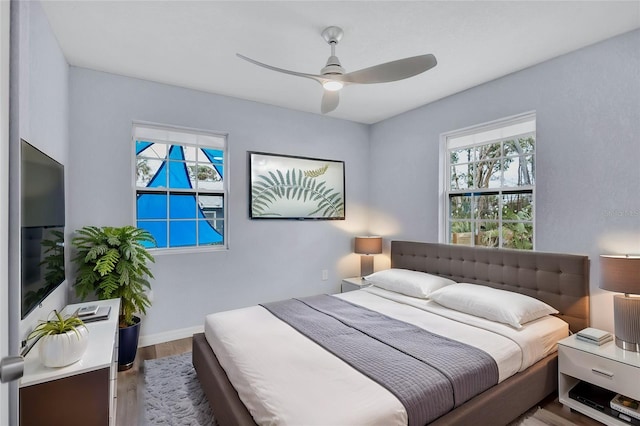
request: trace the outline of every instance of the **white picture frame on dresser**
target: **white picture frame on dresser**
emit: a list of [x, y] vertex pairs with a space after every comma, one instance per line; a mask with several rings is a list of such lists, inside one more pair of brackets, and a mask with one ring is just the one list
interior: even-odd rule
[[559, 401], [566, 406], [603, 423], [609, 425], [629, 425], [629, 423], [615, 418], [575, 400], [569, 397], [569, 391], [581, 380], [603, 388], [629, 397], [636, 400], [640, 400], [640, 353], [627, 351], [620, 348], [612, 341], [599, 346], [595, 344], [581, 341], [576, 336], [572, 335], [558, 342], [558, 385]]
[[[41, 424], [48, 413], [40, 407], [52, 405], [52, 400], [68, 401], [68, 395], [58, 395], [57, 387], [69, 386], [79, 394], [79, 400], [75, 400], [75, 404], [82, 404], [81, 398], [87, 398], [86, 405], [94, 407], [97, 405], [105, 407], [106, 415], [94, 410], [91, 414], [97, 418], [88, 419], [86, 424], [114, 426], [116, 419], [116, 410], [118, 359], [118, 337], [120, 298], [68, 305], [61, 313], [65, 315], [72, 314], [81, 307], [93, 304], [110, 307], [110, 313], [108, 319], [87, 323], [88, 335], [88, 346], [86, 351], [78, 362], [61, 368], [49, 368], [44, 366], [39, 358], [38, 343], [34, 345], [25, 357], [24, 374], [20, 381], [20, 409], [21, 425]], [[80, 409], [62, 409], [54, 415], [62, 416], [69, 415], [77, 419]], [[94, 388], [87, 390], [80, 388], [88, 383], [101, 388], [99, 392]], [[47, 424], [66, 424], [61, 417]], [[106, 400], [94, 401], [95, 394], [105, 395]], [[48, 421], [54, 418], [48, 417]], [[59, 406], [63, 406], [62, 401]]]

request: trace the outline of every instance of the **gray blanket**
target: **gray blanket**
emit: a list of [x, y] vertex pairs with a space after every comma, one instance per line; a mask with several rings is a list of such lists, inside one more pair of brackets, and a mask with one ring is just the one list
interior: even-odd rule
[[407, 411], [410, 426], [427, 424], [476, 395], [496, 384], [498, 380], [498, 368], [493, 358], [482, 350], [429, 332], [423, 329], [332, 296], [322, 295], [305, 298], [281, 301], [261, 305], [274, 315], [387, 389], [399, 399]]

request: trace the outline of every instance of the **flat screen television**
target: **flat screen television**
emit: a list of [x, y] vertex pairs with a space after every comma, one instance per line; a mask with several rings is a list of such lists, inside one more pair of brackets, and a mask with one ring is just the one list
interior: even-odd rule
[[64, 257], [65, 197], [64, 186], [64, 166], [22, 139], [21, 144], [21, 300], [21, 315], [23, 319], [45, 298], [65, 280]]

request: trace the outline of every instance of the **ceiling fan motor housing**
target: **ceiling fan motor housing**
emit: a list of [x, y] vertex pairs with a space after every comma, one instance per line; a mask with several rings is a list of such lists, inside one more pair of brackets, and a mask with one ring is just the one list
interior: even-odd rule
[[341, 75], [345, 73], [345, 71], [341, 64], [339, 60], [336, 56], [332, 55], [328, 59], [325, 67], [320, 70], [322, 75], [332, 74], [336, 74]]

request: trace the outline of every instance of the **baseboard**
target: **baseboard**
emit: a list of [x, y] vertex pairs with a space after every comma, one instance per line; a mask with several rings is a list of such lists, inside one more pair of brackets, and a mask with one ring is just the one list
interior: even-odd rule
[[140, 336], [139, 343], [138, 347], [143, 347], [168, 342], [185, 338], [190, 337], [197, 333], [202, 333], [204, 330], [204, 325], [200, 325], [202, 326], [198, 326], [154, 334], [142, 336]]

